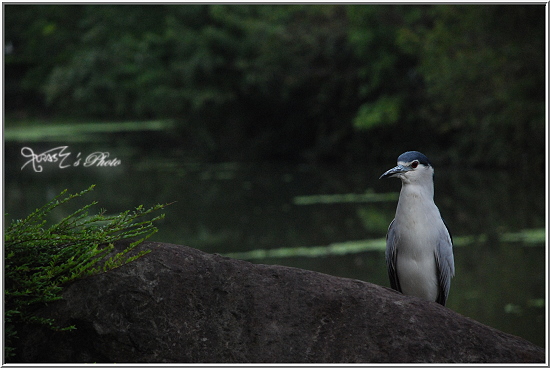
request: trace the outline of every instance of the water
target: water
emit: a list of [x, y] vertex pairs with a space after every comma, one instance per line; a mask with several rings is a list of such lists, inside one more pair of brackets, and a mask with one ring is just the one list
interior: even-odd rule
[[[85, 143], [80, 140], [23, 143], [9, 140], [5, 145], [5, 212], [10, 214], [9, 219], [23, 217], [66, 188], [73, 194], [97, 183], [96, 189], [71, 208], [62, 209], [54, 214], [59, 219], [92, 200], [98, 200], [97, 210], [104, 208], [112, 214], [144, 204], [148, 208], [157, 203], [174, 203], [166, 208], [166, 218], [157, 224], [159, 231], [152, 240], [188, 245], [212, 253], [229, 254], [245, 256], [254, 250], [264, 250], [249, 258], [251, 262], [292, 266], [389, 286], [385, 265], [382, 240], [394, 213], [400, 184], [398, 179], [377, 180], [379, 175], [394, 165], [394, 161], [379, 165], [368, 163], [352, 167], [278, 163], [204, 163], [192, 160], [185, 150], [168, 144], [153, 146], [143, 143], [145, 136], [162, 142], [162, 133], [150, 132], [138, 136], [134, 133], [95, 136], [94, 143]], [[545, 247], [540, 238], [521, 240], [513, 239], [503, 240], [503, 234], [514, 234], [526, 229], [545, 229], [545, 192], [544, 173], [525, 173], [515, 166], [509, 171], [478, 171], [460, 167], [436, 168], [436, 201], [457, 242], [455, 249], [456, 276], [453, 280], [447, 306], [454, 311], [506, 332], [521, 336], [541, 346], [545, 345]], [[26, 145], [38, 153], [67, 144], [67, 163], [74, 163], [79, 152], [82, 160], [94, 151], [110, 152], [109, 159], [120, 159], [120, 165], [112, 167], [74, 166], [61, 169], [58, 163], [43, 164], [43, 172], [34, 172], [29, 164], [21, 170], [27, 160], [21, 156], [21, 148]], [[371, 201], [367, 199], [379, 193], [395, 193], [388, 198]], [[292, 249], [303, 250], [293, 257]]]

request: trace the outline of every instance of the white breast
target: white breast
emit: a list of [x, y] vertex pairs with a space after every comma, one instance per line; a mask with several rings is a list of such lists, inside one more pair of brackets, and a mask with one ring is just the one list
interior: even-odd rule
[[435, 301], [438, 295], [438, 283], [435, 259], [433, 252], [423, 252], [412, 255], [402, 250], [398, 247], [397, 272], [402, 293], [406, 295], [410, 295], [420, 297], [428, 300]]
[[433, 201], [433, 196], [430, 192], [424, 193], [418, 186], [406, 185], [402, 189], [396, 215], [397, 255], [397, 273], [403, 294], [415, 296], [434, 301], [436, 300], [439, 292], [435, 251], [437, 246], [439, 234], [437, 230], [442, 223], [439, 211]]

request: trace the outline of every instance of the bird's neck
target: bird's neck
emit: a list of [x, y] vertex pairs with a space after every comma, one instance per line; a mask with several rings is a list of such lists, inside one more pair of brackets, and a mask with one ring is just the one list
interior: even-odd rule
[[434, 183], [432, 178], [421, 177], [423, 178], [414, 178], [416, 179], [405, 178], [402, 181], [402, 186], [401, 193], [405, 192], [415, 196], [415, 194], [433, 199], [434, 193]]
[[430, 182], [424, 183], [411, 182], [407, 183], [403, 182], [398, 204], [397, 211], [403, 213], [420, 210], [428, 206], [434, 206], [434, 188], [433, 183], [431, 180]]

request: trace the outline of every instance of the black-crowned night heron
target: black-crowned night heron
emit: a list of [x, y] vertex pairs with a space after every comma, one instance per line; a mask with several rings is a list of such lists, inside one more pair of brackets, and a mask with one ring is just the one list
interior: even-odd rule
[[386, 241], [386, 259], [391, 287], [396, 290], [406, 295], [416, 296], [445, 305], [449, 292], [451, 279], [454, 275], [454, 261], [451, 236], [433, 199], [434, 195], [434, 185], [433, 181], [434, 169], [427, 157], [422, 153], [415, 151], [408, 151], [398, 157], [397, 166], [385, 172], [380, 178], [397, 177], [401, 179], [402, 186], [394, 220], [389, 225]]

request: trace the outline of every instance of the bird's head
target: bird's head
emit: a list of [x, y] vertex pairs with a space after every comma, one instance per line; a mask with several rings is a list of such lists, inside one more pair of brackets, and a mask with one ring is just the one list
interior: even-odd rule
[[404, 184], [407, 184], [417, 182], [432, 181], [433, 179], [434, 169], [427, 157], [422, 153], [415, 151], [409, 151], [400, 155], [397, 160], [397, 165], [380, 176], [380, 178], [397, 177], [401, 179]]

